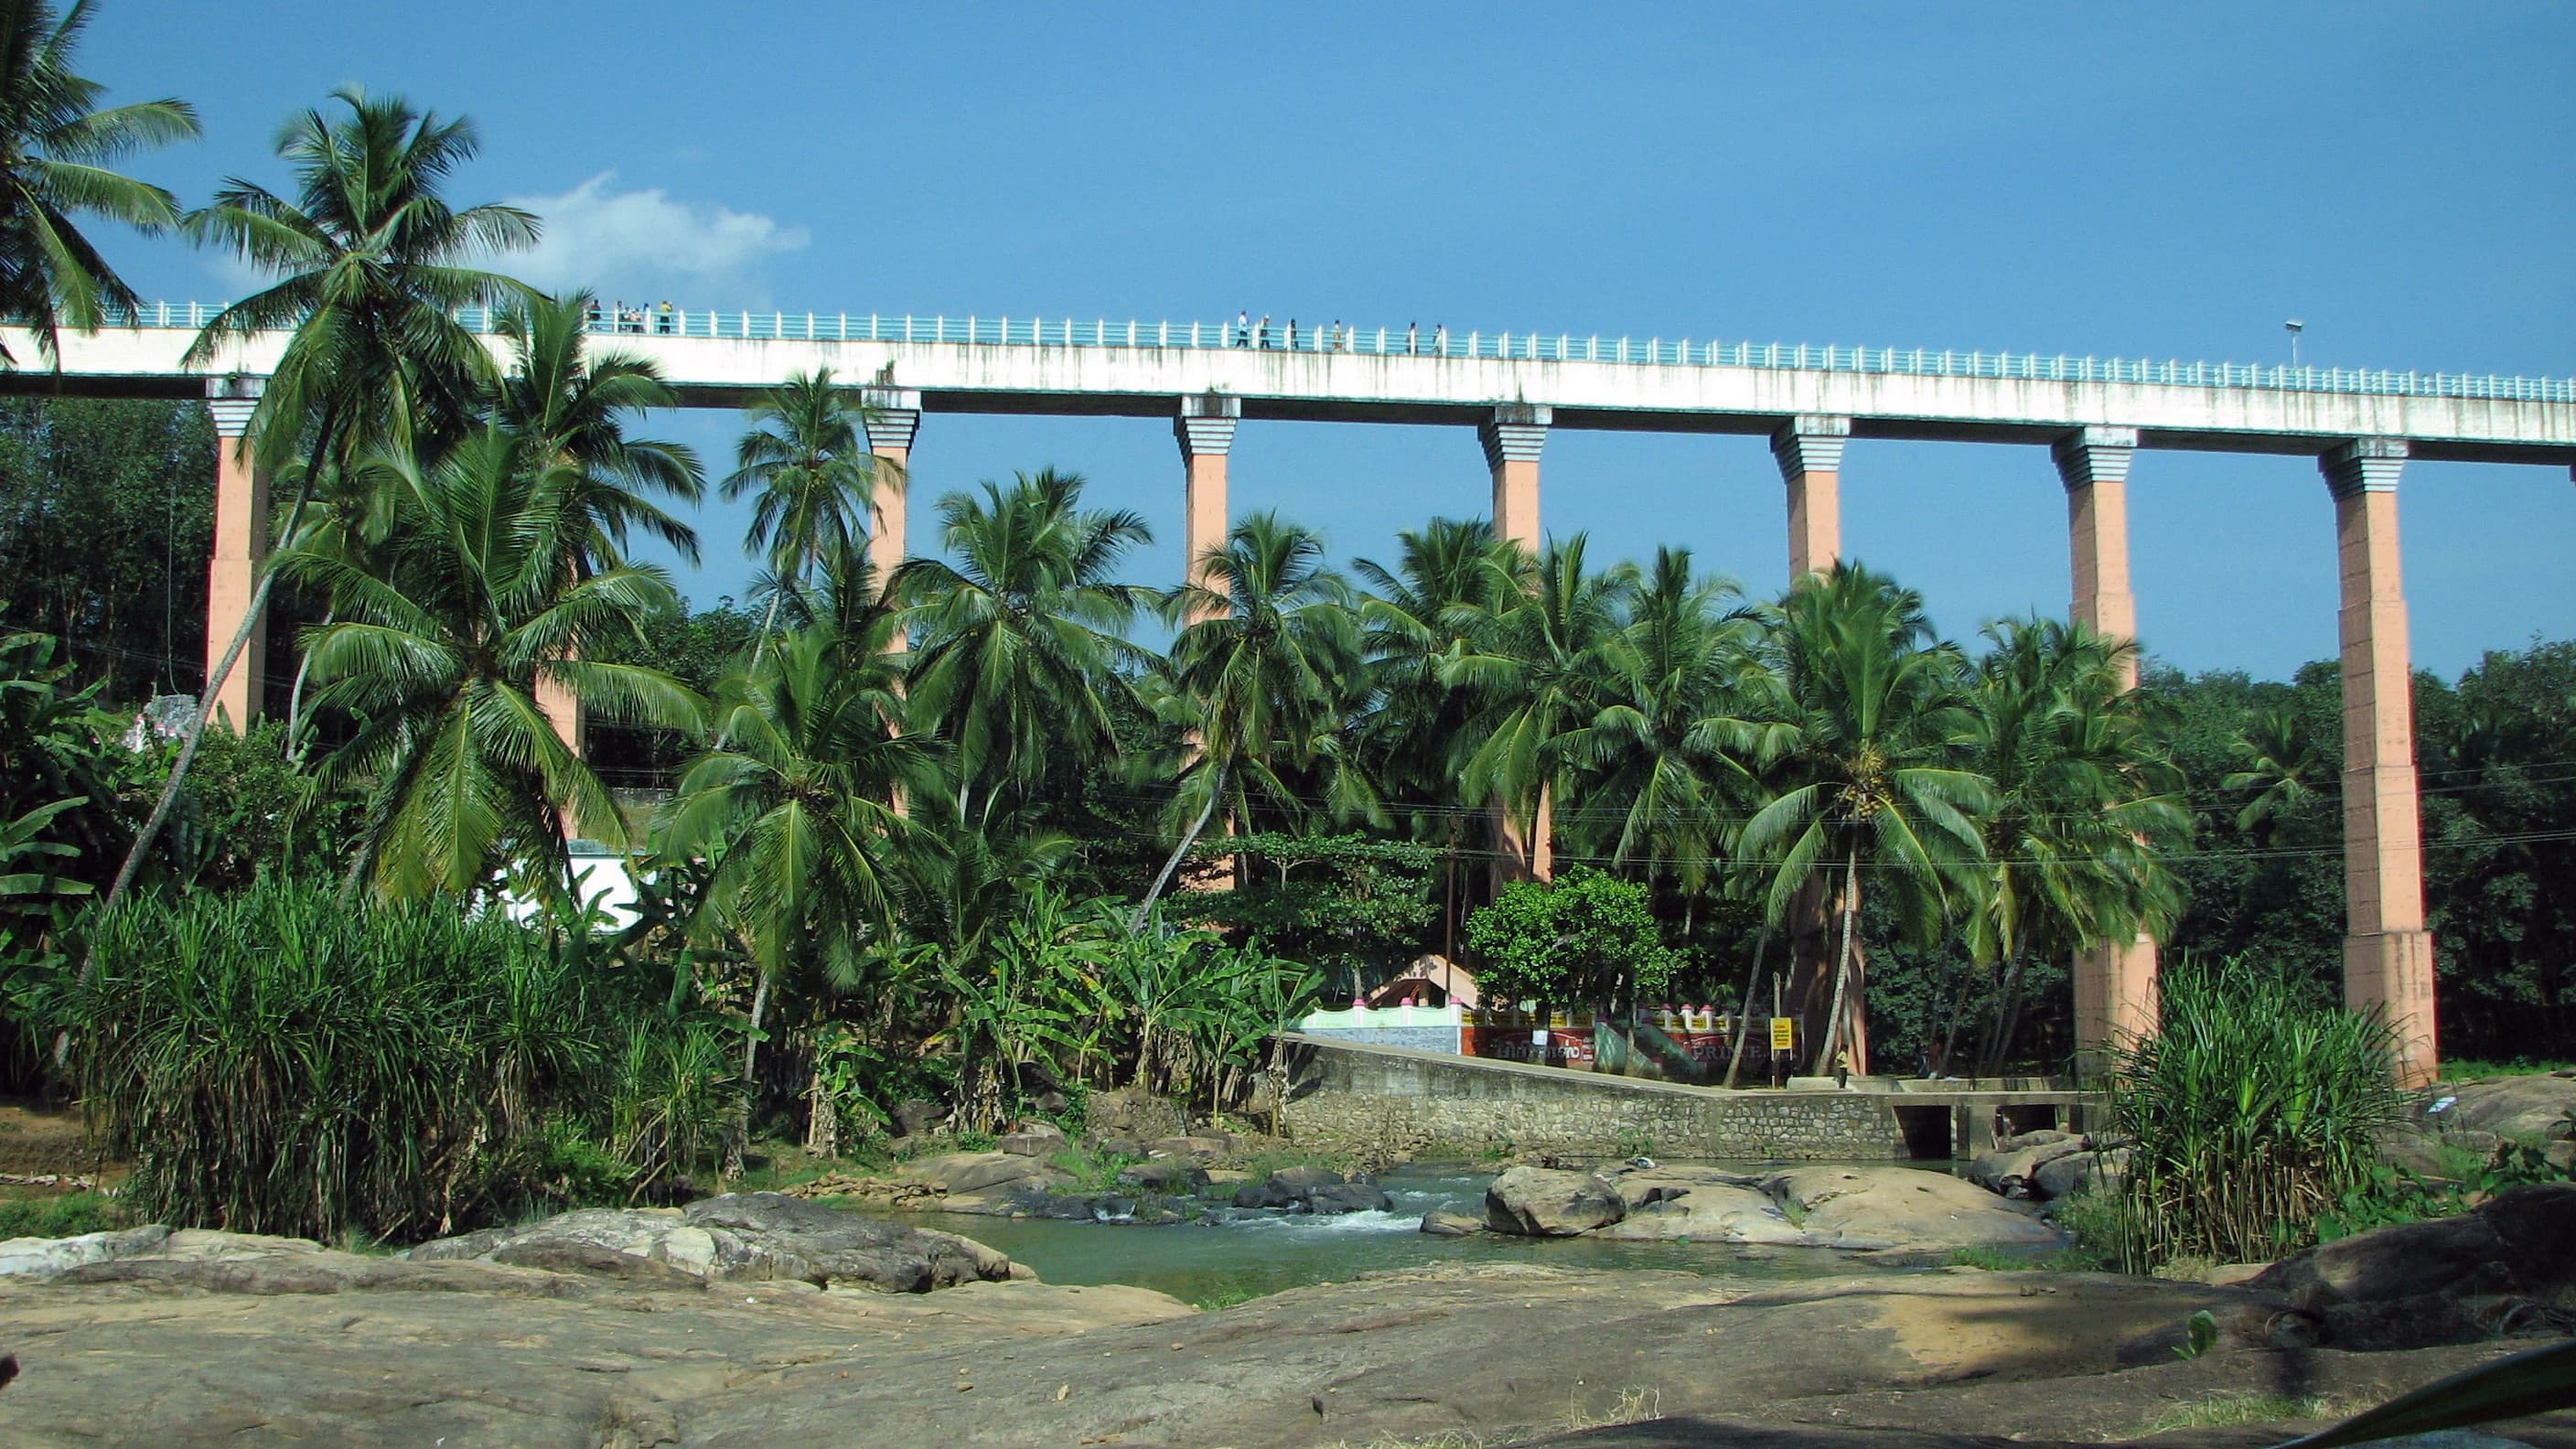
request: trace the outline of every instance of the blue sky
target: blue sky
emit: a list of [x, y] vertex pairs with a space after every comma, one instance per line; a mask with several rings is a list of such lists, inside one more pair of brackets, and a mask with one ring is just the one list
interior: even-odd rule
[[[2305, 319], [2304, 359], [2325, 365], [2576, 374], [2575, 190], [2564, 147], [2576, 127], [2576, 8], [2547, 3], [2090, 6], [1327, 4], [1124, 6], [617, 3], [105, 0], [83, 59], [117, 98], [179, 93], [199, 105], [208, 138], [136, 164], [195, 204], [227, 173], [284, 185], [268, 144], [287, 114], [351, 80], [478, 121], [487, 149], [453, 194], [532, 205], [552, 223], [530, 279], [697, 306], [1219, 320], [1242, 308], [1284, 319], [2254, 361], [2285, 359], [2284, 318]], [[2145, 642], [2172, 663], [2280, 676], [2336, 646], [2331, 506], [2310, 461], [2154, 452], [2132, 474], [2134, 562]], [[1954, 635], [1996, 616], [2067, 605], [2063, 498], [2044, 449], [1861, 441], [1845, 459], [1845, 551], [1918, 587]], [[2417, 662], [2453, 674], [2485, 649], [2576, 635], [2576, 490], [2564, 468], [2414, 463], [2402, 493]], [[1545, 524], [1631, 557], [1671, 542], [1765, 593], [1786, 573], [1781, 484], [1760, 440], [1557, 432], [1543, 462]], [[1234, 509], [1275, 507], [1324, 530], [1341, 556], [1391, 556], [1395, 529], [1489, 506], [1480, 452], [1467, 429], [1250, 423], [1235, 443]], [[913, 455], [917, 499], [1048, 463], [1088, 474], [1096, 502], [1142, 510], [1165, 541], [1181, 528], [1181, 467], [1167, 425], [1147, 421], [931, 417]], [[117, 239], [114, 252], [145, 295], [220, 300], [239, 276], [176, 243]], [[680, 581], [702, 603], [743, 584], [738, 510], [708, 509], [709, 565]], [[739, 423], [703, 413], [655, 421], [720, 459]], [[1180, 550], [1166, 541], [1136, 558], [1136, 578], [1177, 577]]]

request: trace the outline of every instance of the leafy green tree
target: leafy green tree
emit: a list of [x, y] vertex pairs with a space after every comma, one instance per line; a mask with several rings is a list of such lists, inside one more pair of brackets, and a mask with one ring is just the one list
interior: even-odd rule
[[1323, 972], [1331, 986], [1349, 994], [1393, 975], [1437, 945], [1438, 909], [1430, 887], [1442, 853], [1432, 847], [1355, 832], [1337, 835], [1263, 832], [1198, 844], [1199, 855], [1230, 855], [1246, 867], [1232, 890], [1171, 896], [1162, 903], [1163, 914], [1177, 922], [1203, 921], [1272, 956], [1296, 960]]
[[1155, 682], [1157, 709], [1193, 732], [1192, 756], [1180, 772], [1173, 815], [1188, 822], [1130, 924], [1138, 930], [1175, 871], [1221, 805], [1246, 820], [1257, 798], [1298, 817], [1307, 812], [1290, 774], [1324, 766], [1324, 810], [1336, 818], [1382, 818], [1382, 806], [1341, 737], [1362, 678], [1359, 627], [1344, 579], [1325, 564], [1322, 537], [1269, 512], [1249, 515], [1199, 563], [1205, 583], [1188, 583], [1165, 595], [1166, 617], [1187, 622], [1172, 645], [1168, 678]]
[[66, 642], [82, 679], [105, 681], [102, 698], [125, 703], [194, 689], [204, 655], [205, 594], [212, 527], [214, 432], [204, 407], [188, 402], [24, 397], [0, 400], [0, 577], [9, 580], [0, 608], [12, 627], [43, 630]]
[[377, 457], [366, 486], [395, 491], [398, 523], [388, 543], [389, 579], [323, 555], [288, 554], [284, 566], [337, 600], [343, 618], [307, 634], [321, 705], [346, 710], [358, 723], [353, 737], [325, 763], [325, 777], [374, 780], [374, 804], [357, 870], [372, 870], [379, 890], [396, 898], [480, 888], [508, 852], [537, 861], [543, 881], [566, 882], [565, 811], [590, 832], [617, 844], [626, 837], [617, 810], [594, 771], [557, 738], [534, 698], [540, 678], [557, 680], [596, 710], [674, 727], [694, 726], [701, 702], [670, 677], [650, 669], [575, 656], [579, 640], [640, 628], [677, 607], [660, 570], [628, 564], [577, 578], [572, 567], [589, 523], [575, 505], [585, 484], [577, 470], [550, 463], [525, 439], [493, 426], [470, 436], [434, 466], [406, 456]]
[[1831, 1070], [1846, 1038], [1846, 1003], [1856, 955], [1862, 865], [1868, 863], [1903, 921], [1925, 935], [1978, 899], [1983, 847], [1975, 816], [1988, 805], [1992, 785], [1971, 768], [1974, 722], [1962, 699], [1963, 660], [1953, 645], [1932, 644], [1919, 597], [1852, 562], [1801, 579], [1770, 615], [1765, 647], [1795, 731], [1795, 747], [1783, 760], [1785, 787], [1748, 822], [1739, 845], [1750, 856], [1770, 862], [1767, 918], [1783, 922], [1802, 896], [1821, 901], [1823, 888], [1838, 894], [1840, 942], [1825, 978], [1831, 983], [1822, 1050], [1810, 1061]]
[[[8, 0], [0, 5], [0, 318], [29, 328], [45, 361], [57, 361], [62, 329], [91, 333], [140, 302], [80, 226], [94, 216], [156, 235], [179, 222], [175, 198], [165, 189], [122, 175], [112, 167], [133, 152], [199, 136], [196, 113], [185, 101], [164, 99], [99, 109], [105, 87], [74, 70], [76, 50], [91, 18], [89, 0], [77, 0], [66, 12], [46, 0]], [[2, 348], [0, 362], [16, 362]]]
[[958, 561], [917, 557], [898, 570], [890, 589], [906, 605], [920, 645], [909, 680], [914, 726], [935, 730], [953, 749], [956, 812], [962, 819], [979, 789], [988, 801], [1006, 785], [1026, 787], [1052, 758], [1101, 759], [1118, 751], [1109, 698], [1127, 687], [1116, 668], [1133, 653], [1122, 637], [1153, 593], [1114, 580], [1114, 570], [1131, 549], [1151, 540], [1143, 519], [1132, 512], [1083, 509], [1081, 476], [1049, 469], [1016, 476], [1008, 488], [986, 482], [982, 497], [953, 493], [939, 502], [942, 544]]
[[1618, 1003], [1646, 999], [1663, 991], [1680, 965], [1679, 955], [1663, 943], [1644, 887], [1587, 867], [1574, 867], [1552, 882], [1515, 882], [1504, 887], [1493, 904], [1469, 916], [1467, 941], [1477, 955], [1479, 988], [1487, 998], [1504, 1001], [1531, 1000], [1567, 1005], [1588, 1002]]

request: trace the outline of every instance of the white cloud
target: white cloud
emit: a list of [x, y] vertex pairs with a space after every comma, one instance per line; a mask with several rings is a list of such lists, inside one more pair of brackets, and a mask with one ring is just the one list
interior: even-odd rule
[[[810, 245], [807, 228], [783, 225], [766, 215], [674, 200], [661, 187], [618, 191], [615, 172], [604, 172], [561, 194], [507, 197], [508, 201], [542, 218], [542, 236], [534, 247], [495, 259], [493, 266], [550, 292], [586, 286], [613, 296], [682, 291], [698, 302], [737, 303], [759, 299], [739, 295], [741, 289], [757, 289], [760, 270], [769, 259]], [[708, 295], [717, 288], [737, 289], [720, 297]]]

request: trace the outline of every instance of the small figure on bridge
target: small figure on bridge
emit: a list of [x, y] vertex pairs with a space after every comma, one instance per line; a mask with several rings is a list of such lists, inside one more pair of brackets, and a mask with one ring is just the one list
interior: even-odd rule
[[1252, 343], [1252, 325], [1247, 309], [1239, 311], [1235, 328], [1234, 347], [1249, 348]]
[[1406, 331], [1406, 347], [1408, 356], [1418, 353], [1418, 321], [1409, 321]]
[[1266, 313], [1259, 322], [1256, 337], [1257, 346], [1262, 349], [1268, 349], [1271, 345], [1272, 324], [1270, 315]]

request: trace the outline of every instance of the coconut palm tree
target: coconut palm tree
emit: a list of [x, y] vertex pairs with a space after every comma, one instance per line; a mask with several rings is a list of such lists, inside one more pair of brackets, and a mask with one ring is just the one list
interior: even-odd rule
[[980, 788], [989, 797], [1006, 784], [1032, 781], [1052, 757], [1099, 758], [1116, 754], [1107, 695], [1125, 687], [1115, 667], [1132, 655], [1122, 635], [1154, 597], [1152, 590], [1114, 582], [1114, 572], [1128, 551], [1151, 540], [1146, 523], [1134, 512], [1083, 509], [1081, 475], [1048, 469], [1016, 476], [1008, 488], [987, 481], [981, 495], [952, 493], [938, 504], [943, 547], [957, 559], [912, 559], [899, 569], [889, 589], [906, 604], [919, 647], [910, 677], [911, 719], [947, 739], [954, 755], [956, 814], [967, 817], [970, 793]]
[[[0, 318], [31, 330], [38, 352], [50, 363], [59, 359], [59, 333], [66, 327], [87, 334], [140, 303], [79, 224], [87, 217], [105, 218], [154, 236], [179, 222], [179, 210], [170, 191], [120, 174], [112, 166], [137, 151], [199, 136], [196, 112], [184, 101], [167, 98], [98, 110], [104, 86], [74, 71], [74, 54], [91, 18], [87, 0], [62, 11], [47, 0], [0, 0]], [[0, 363], [17, 361], [0, 347]]]
[[1471, 694], [1442, 678], [1442, 664], [1466, 652], [1471, 634], [1506, 601], [1523, 597], [1532, 585], [1533, 561], [1520, 544], [1495, 538], [1488, 521], [1435, 518], [1425, 529], [1399, 532], [1399, 555], [1393, 569], [1362, 559], [1353, 567], [1370, 592], [1358, 604], [1375, 703], [1360, 724], [1370, 768], [1416, 840], [1438, 841], [1445, 851], [1444, 955], [1456, 955], [1455, 936], [1464, 914], [1457, 859], [1471, 832], [1484, 830], [1485, 813], [1460, 794], [1457, 777], [1479, 741], [1480, 714]]
[[660, 570], [630, 564], [577, 577], [572, 565], [589, 523], [575, 505], [584, 483], [577, 470], [551, 463], [525, 437], [485, 426], [430, 465], [411, 455], [378, 455], [365, 466], [364, 486], [391, 490], [399, 500], [381, 577], [322, 553], [286, 554], [281, 567], [335, 599], [341, 618], [305, 633], [321, 705], [346, 710], [358, 723], [355, 735], [324, 762], [325, 776], [374, 782], [369, 827], [350, 879], [372, 871], [379, 892], [394, 897], [477, 890], [510, 853], [535, 859], [548, 883], [569, 882], [563, 830], [567, 811], [587, 832], [621, 845], [625, 838], [617, 810], [597, 775], [554, 734], [535, 698], [542, 679], [557, 681], [612, 717], [676, 729], [699, 725], [701, 701], [659, 670], [578, 657], [576, 642], [618, 631], [639, 635], [643, 622], [677, 609], [676, 597]]
[[2192, 822], [2177, 777], [2146, 718], [2142, 696], [2127, 682], [2136, 646], [2059, 620], [1999, 620], [1984, 631], [1990, 645], [1969, 695], [1974, 718], [1974, 765], [1991, 787], [1979, 824], [1984, 846], [1984, 885], [1966, 934], [1973, 955], [2002, 969], [1996, 1016], [1977, 1069], [1980, 1076], [2000, 1069], [2016, 1025], [2023, 966], [2034, 953], [2068, 954], [2169, 929], [2180, 905], [2178, 889], [2161, 864], [2160, 850], [2188, 838]]
[[1500, 864], [1523, 877], [1537, 872], [1548, 845], [1548, 803], [1567, 765], [1560, 740], [1598, 714], [1627, 600], [1639, 581], [1634, 567], [1623, 563], [1597, 574], [1586, 570], [1587, 538], [1581, 534], [1550, 545], [1537, 562], [1528, 592], [1496, 590], [1496, 603], [1471, 632], [1469, 649], [1440, 665], [1444, 682], [1469, 690], [1479, 712], [1478, 743], [1460, 772], [1467, 799], [1492, 799], [1523, 842], [1518, 858]]
[[1976, 898], [1983, 845], [1976, 820], [1991, 786], [1970, 767], [1973, 718], [1960, 699], [1965, 663], [1955, 645], [1933, 644], [1918, 596], [1850, 561], [1802, 578], [1768, 615], [1764, 651], [1788, 709], [1796, 746], [1782, 761], [1784, 787], [1747, 822], [1739, 846], [1771, 866], [1765, 917], [1784, 923], [1803, 893], [1812, 902], [1838, 894], [1840, 941], [1827, 977], [1831, 983], [1823, 1049], [1809, 1060], [1819, 1070], [1833, 1069], [1853, 1014], [1845, 1009], [1854, 969], [1861, 868], [1867, 863], [1902, 920], [1923, 932]]
[[[865, 537], [865, 521], [880, 468], [891, 466], [871, 453], [864, 436], [865, 408], [856, 390], [836, 383], [830, 368], [792, 375], [749, 408], [751, 425], [737, 445], [736, 470], [720, 483], [719, 496], [730, 503], [748, 493], [756, 495], [745, 549], [766, 561], [774, 586], [802, 582], [827, 554]], [[764, 638], [775, 624], [779, 606], [774, 594], [761, 631]]]
[[[251, 419], [248, 442], [258, 466], [281, 473], [301, 457], [297, 497], [284, 516], [298, 526], [313, 498], [349, 492], [342, 511], [365, 512], [353, 474], [362, 456], [410, 454], [423, 464], [474, 426], [494, 372], [488, 352], [454, 316], [459, 307], [508, 301], [525, 293], [520, 284], [470, 265], [476, 257], [527, 245], [537, 236], [535, 216], [497, 203], [456, 210], [441, 195], [446, 178], [480, 149], [474, 128], [350, 86], [332, 93], [347, 114], [334, 118], [315, 108], [289, 122], [274, 148], [296, 173], [292, 199], [236, 177], [183, 223], [184, 234], [278, 279], [226, 308], [202, 331], [185, 356], [189, 365], [212, 365], [229, 345], [266, 330], [292, 333]], [[212, 672], [162, 793], [106, 898], [110, 905], [122, 894], [177, 798], [225, 680], [264, 619], [283, 551], [262, 571], [240, 627]]]
[[2238, 830], [2266, 842], [2282, 825], [2331, 786], [2332, 766], [2290, 711], [2276, 709], [2259, 712], [2231, 747], [2239, 768], [2225, 776], [2221, 785], [2229, 792], [2250, 792], [2250, 797], [2235, 818]]
[[597, 350], [584, 325], [597, 300], [585, 290], [559, 299], [540, 295], [515, 300], [496, 313], [493, 329], [511, 344], [510, 364], [495, 386], [489, 407], [495, 420], [529, 438], [548, 461], [572, 468], [581, 481], [573, 506], [588, 522], [590, 535], [580, 549], [580, 567], [620, 567], [630, 535], [649, 534], [694, 564], [700, 556], [696, 531], [652, 501], [655, 495], [694, 505], [704, 494], [703, 474], [696, 453], [684, 444], [634, 437], [628, 431], [646, 410], [680, 407], [680, 398], [652, 361], [610, 349]]
[[1249, 515], [1232, 529], [1225, 545], [1200, 559], [1199, 578], [1164, 595], [1163, 614], [1182, 627], [1170, 650], [1168, 673], [1152, 682], [1149, 700], [1164, 719], [1191, 732], [1191, 758], [1180, 773], [1173, 815], [1188, 822], [1130, 923], [1140, 931], [1156, 900], [1220, 806], [1244, 818], [1258, 799], [1297, 815], [1305, 810], [1296, 775], [1320, 771], [1325, 810], [1337, 816], [1383, 819], [1383, 807], [1341, 734], [1364, 683], [1359, 623], [1346, 581], [1326, 564], [1322, 537], [1266, 511]]
[[1756, 628], [1752, 615], [1727, 608], [1738, 592], [1733, 582], [1695, 577], [1687, 549], [1662, 548], [1628, 601], [1626, 621], [1607, 652], [1595, 687], [1598, 709], [1587, 721], [1561, 735], [1555, 749], [1574, 771], [1585, 807], [1568, 832], [1590, 855], [1672, 881], [1687, 900], [1704, 892], [1719, 871], [1745, 804], [1758, 790], [1758, 770], [1789, 745], [1788, 725], [1749, 717], [1766, 703], [1753, 650]]

